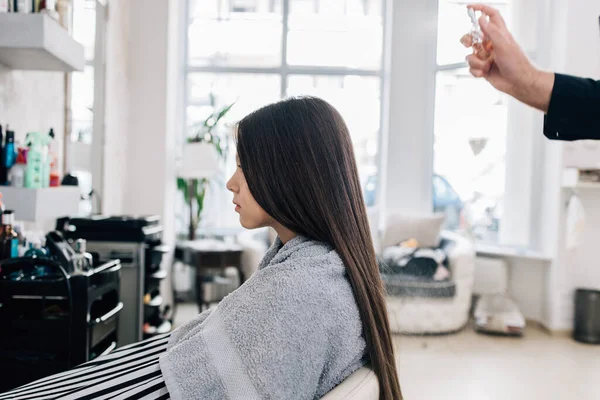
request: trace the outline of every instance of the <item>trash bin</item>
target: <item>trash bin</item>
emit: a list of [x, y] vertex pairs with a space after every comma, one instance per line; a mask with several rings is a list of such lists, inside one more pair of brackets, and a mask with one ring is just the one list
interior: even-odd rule
[[600, 344], [600, 290], [577, 289], [575, 296], [575, 308], [574, 331], [573, 338], [580, 342], [592, 344]]

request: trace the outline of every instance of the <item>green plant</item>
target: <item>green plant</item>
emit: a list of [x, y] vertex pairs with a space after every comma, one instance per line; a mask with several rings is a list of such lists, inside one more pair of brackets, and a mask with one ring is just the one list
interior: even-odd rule
[[[199, 128], [194, 135], [188, 138], [187, 143], [212, 143], [215, 147], [219, 155], [223, 158], [224, 152], [221, 143], [221, 137], [217, 135], [213, 134], [213, 130], [217, 127], [220, 121], [224, 118], [234, 105], [235, 102], [225, 106], [211, 114], [202, 122], [192, 125], [193, 129]], [[214, 98], [211, 94], [211, 104], [214, 108]]]
[[[189, 221], [188, 240], [195, 240], [195, 233], [200, 221], [202, 212], [204, 208], [204, 203], [206, 192], [210, 182], [209, 178], [197, 178], [189, 179], [177, 177], [177, 187], [182, 193], [189, 210]], [[221, 137], [213, 133], [213, 131], [232, 108], [235, 102], [221, 108], [210, 115], [203, 121], [192, 126], [193, 129], [197, 129], [196, 133], [187, 139], [187, 143], [208, 143], [213, 144], [217, 152], [221, 158], [225, 158], [226, 154], [221, 143]], [[211, 103], [214, 108], [214, 98], [211, 94]]]
[[[177, 179], [177, 187], [183, 194], [186, 204], [188, 204], [189, 212], [189, 227], [188, 236], [189, 240], [194, 240], [196, 229], [197, 229], [204, 206], [204, 201], [209, 181], [207, 178], [201, 178], [187, 179], [179, 177]], [[194, 199], [196, 204], [196, 209], [194, 214]]]

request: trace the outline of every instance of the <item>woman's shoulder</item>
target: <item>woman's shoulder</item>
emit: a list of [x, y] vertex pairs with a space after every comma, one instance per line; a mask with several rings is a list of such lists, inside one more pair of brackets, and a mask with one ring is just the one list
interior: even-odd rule
[[339, 254], [333, 249], [324, 245], [318, 252], [299, 254], [299, 252], [277, 263], [272, 264], [256, 272], [254, 278], [257, 284], [261, 281], [287, 283], [303, 290], [309, 290], [313, 289], [317, 290], [322, 286], [329, 286], [336, 283], [344, 285], [347, 283], [347, 279], [345, 266]]
[[348, 280], [344, 264], [337, 252], [330, 247], [320, 244], [304, 251], [298, 251], [282, 259], [276, 260], [258, 271], [237, 290], [225, 299], [223, 303], [237, 303], [241, 301], [247, 304], [256, 304], [266, 300], [282, 309], [290, 308], [294, 309], [300, 304], [304, 303], [317, 307], [325, 307], [324, 313], [330, 308], [348, 307], [352, 308], [356, 307], [352, 290]]

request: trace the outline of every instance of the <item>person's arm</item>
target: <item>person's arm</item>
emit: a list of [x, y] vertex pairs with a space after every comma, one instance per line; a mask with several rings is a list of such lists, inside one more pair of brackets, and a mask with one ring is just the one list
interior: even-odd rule
[[505, 92], [517, 100], [541, 111], [547, 113], [550, 103], [555, 80], [555, 74], [551, 72], [543, 71], [536, 68], [532, 65], [530, 70], [523, 73], [523, 79], [513, 85]]
[[555, 74], [555, 79], [550, 102], [544, 121], [544, 135], [550, 139], [570, 141], [585, 139], [600, 140], [600, 81], [559, 74]]
[[[511, 34], [498, 10], [486, 5], [476, 4], [467, 6], [484, 14], [478, 21], [484, 36], [484, 42], [489, 51], [483, 52], [475, 52], [467, 58], [471, 73], [476, 77], [485, 78], [497, 89], [528, 105], [545, 112], [544, 136], [554, 140], [561, 140], [600, 139], [600, 83], [590, 79], [585, 79], [542, 71], [534, 66]], [[461, 40], [465, 46], [472, 47], [472, 42]]]

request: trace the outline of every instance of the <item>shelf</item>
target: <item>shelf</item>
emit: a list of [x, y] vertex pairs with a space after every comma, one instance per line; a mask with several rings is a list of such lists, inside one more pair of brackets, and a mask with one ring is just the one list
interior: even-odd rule
[[24, 14], [12, 13], [0, 13], [0, 26], [2, 30], [0, 37], [0, 63], [12, 69], [23, 70], [68, 71], [82, 71], [85, 63], [83, 46], [72, 38], [66, 30], [56, 21], [45, 14], [39, 13]]
[[564, 188], [579, 189], [600, 189], [600, 182], [578, 182], [574, 185], [567, 186], [563, 186]]
[[574, 168], [566, 168], [563, 170], [562, 183], [562, 188], [579, 189], [600, 189], [600, 182], [580, 181], [580, 173], [578, 169]]
[[172, 324], [169, 320], [165, 320], [162, 324], [157, 327], [153, 326], [148, 326], [147, 331], [145, 330], [143, 335], [147, 338], [151, 337], [151, 336], [163, 334], [170, 332], [172, 329]]
[[163, 304], [163, 300], [162, 296], [158, 295], [151, 299], [151, 300], [149, 303], [145, 304], [145, 306], [150, 307], [158, 307]]
[[147, 277], [148, 279], [155, 280], [162, 280], [166, 278], [168, 273], [166, 269], [161, 269], [156, 272], [153, 273]]
[[495, 245], [476, 243], [475, 246], [477, 256], [490, 257], [503, 257], [534, 260], [543, 261], [552, 261], [552, 258], [542, 253], [529, 249], [520, 247]]
[[75, 186], [65, 186], [40, 189], [17, 188], [8, 186], [0, 186], [0, 193], [2, 193], [2, 200], [7, 210], [14, 210], [16, 221], [25, 221], [42, 222], [50, 220], [54, 220], [60, 217], [75, 215], [78, 213], [81, 195], [79, 187]]

